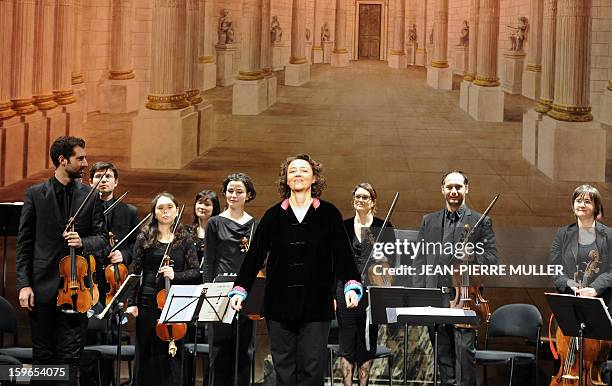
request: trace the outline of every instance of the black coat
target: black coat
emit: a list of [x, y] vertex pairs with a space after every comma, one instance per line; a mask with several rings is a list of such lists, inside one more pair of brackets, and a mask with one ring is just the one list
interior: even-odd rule
[[[412, 264], [416, 269], [416, 273], [413, 279], [413, 287], [422, 287], [433, 288], [452, 285], [450, 276], [436, 275], [420, 275], [419, 273], [424, 265], [435, 266], [443, 266], [451, 263], [450, 256], [434, 251], [428, 254], [417, 254]], [[484, 253], [474, 253], [475, 264], [486, 265], [497, 264], [497, 249], [491, 219], [487, 216], [476, 230], [470, 239], [472, 243], [483, 242]], [[417, 240], [417, 242], [437, 242], [442, 243], [444, 235], [444, 216], [445, 210], [441, 210], [436, 212], [428, 214], [423, 217]], [[469, 224], [472, 226], [477, 222], [481, 214], [472, 210], [466, 206], [464, 213], [455, 229], [455, 239], [457, 243], [463, 240], [462, 236], [465, 224]]]
[[360, 276], [355, 263], [340, 212], [331, 203], [315, 200], [300, 224], [290, 207], [280, 203], [267, 210], [258, 226], [235, 283], [249, 291], [256, 275], [268, 256], [264, 302], [264, 314], [267, 318], [278, 321], [296, 321], [300, 322], [321, 321], [328, 321], [334, 318], [333, 300], [336, 278], [344, 282], [351, 280], [360, 281]]
[[[35, 303], [55, 304], [60, 283], [59, 268], [59, 260], [70, 253], [62, 234], [67, 223], [67, 219], [60, 212], [52, 180], [46, 182], [35, 185], [27, 189], [21, 214], [16, 251], [16, 278], [17, 290], [28, 286], [32, 287], [35, 295]], [[92, 197], [76, 219], [75, 231], [81, 236], [83, 247], [78, 253], [84, 256], [109, 254], [110, 248], [102, 208], [98, 200]], [[84, 200], [91, 187], [75, 182], [72, 198], [71, 211], [72, 216]]]
[[[576, 223], [559, 228], [551, 246], [549, 258], [549, 265], [563, 265], [563, 275], [551, 276], [557, 291], [569, 293], [572, 291], [567, 287], [576, 286], [576, 282], [572, 281], [576, 270], [576, 264], [578, 249], [578, 227]], [[598, 295], [600, 295], [609, 301], [612, 284], [612, 259], [609, 252], [612, 251], [612, 234], [610, 228], [598, 222], [595, 227], [596, 235], [596, 245], [600, 256], [599, 273], [595, 278], [588, 286], [596, 290]]]

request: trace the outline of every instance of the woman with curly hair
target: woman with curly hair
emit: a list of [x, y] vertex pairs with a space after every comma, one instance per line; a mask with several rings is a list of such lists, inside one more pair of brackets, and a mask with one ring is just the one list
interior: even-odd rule
[[[164, 281], [157, 278], [169, 278], [172, 284], [188, 284], [199, 277], [198, 262], [193, 240], [180, 224], [175, 235], [172, 231], [178, 215], [178, 201], [170, 193], [160, 193], [153, 199], [150, 210], [151, 216], [136, 239], [133, 254], [132, 273], [142, 274], [141, 284], [135, 305], [128, 307], [126, 312], [136, 317], [136, 332], [135, 385], [180, 385], [181, 355], [171, 357], [168, 353], [168, 344], [156, 336], [156, 325], [161, 313], [157, 306], [156, 293], [164, 287]], [[174, 264], [159, 268], [169, 243], [168, 255]], [[183, 341], [177, 341], [177, 352], [183, 352]]]
[[330, 323], [334, 316], [333, 302], [336, 278], [344, 283], [345, 300], [348, 308], [356, 307], [362, 292], [359, 275], [340, 213], [334, 205], [319, 198], [326, 186], [321, 165], [305, 153], [287, 158], [281, 165], [278, 184], [282, 201], [266, 211], [259, 225], [230, 295], [232, 307], [238, 310], [247, 297], [256, 276], [267, 257], [266, 286], [264, 300], [264, 315], [267, 321], [277, 385], [322, 385], [324, 381], [327, 345]]

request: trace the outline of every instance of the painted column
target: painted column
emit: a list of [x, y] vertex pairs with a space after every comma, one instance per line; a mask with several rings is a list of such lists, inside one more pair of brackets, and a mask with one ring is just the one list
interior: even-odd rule
[[468, 68], [466, 74], [463, 79], [470, 82], [474, 80], [476, 74], [477, 60], [478, 35], [479, 13], [479, 0], [470, 0], [469, 21], [469, 26], [470, 30], [469, 34], [468, 59]]
[[417, 49], [415, 61], [417, 66], [426, 66], [427, 55], [426, 51], [427, 43], [427, 33], [426, 29], [427, 15], [427, 4], [428, 0], [422, 0], [417, 2], [417, 16], [418, 14], [416, 25], [417, 23]]
[[336, 0], [335, 35], [334, 49], [332, 53], [331, 62], [331, 66], [342, 67], [350, 65], [349, 53], [347, 49], [347, 31], [346, 33], [347, 24], [346, 20], [347, 14], [347, 0]]
[[547, 114], [556, 120], [585, 122], [593, 120], [590, 103], [590, 65], [591, 43], [591, 0], [559, 0], [556, 18], [556, 53], [554, 87], [554, 98], [552, 109]]
[[539, 97], [542, 67], [542, 46], [543, 16], [544, 2], [541, 0], [530, 0], [530, 13], [528, 37], [529, 48], [527, 54], [527, 65], [523, 74], [522, 85], [522, 95], [535, 100]]
[[16, 113], [11, 107], [10, 97], [11, 81], [11, 68], [12, 54], [11, 50], [12, 38], [12, 30], [13, 0], [0, 0], [0, 52], [4, 52], [0, 57], [0, 121], [14, 116]]
[[41, 110], [47, 110], [55, 108], [57, 104], [53, 99], [53, 80], [52, 76], [53, 58], [53, 41], [54, 19], [55, 4], [54, 0], [45, 0], [36, 2], [35, 9], [35, 18], [34, 59], [33, 86], [34, 104]]
[[543, 19], [542, 34], [548, 38], [542, 40], [542, 66], [540, 92], [540, 96], [537, 104], [535, 108], [536, 112], [545, 113], [551, 109], [554, 95], [555, 61], [556, 16], [557, 10], [557, 0], [544, 0]]
[[479, 11], [479, 19], [477, 43], [477, 57], [476, 76], [469, 91], [468, 109], [470, 116], [479, 121], [502, 122], [504, 109], [504, 93], [501, 88], [497, 72], [497, 66], [500, 12], [500, 0], [480, 0]]
[[57, 103], [61, 105], [68, 105], [76, 101], [72, 87], [72, 69], [74, 42], [74, 0], [59, 0], [56, 2], [55, 23], [54, 60], [53, 71], [53, 92]]
[[394, 32], [393, 47], [388, 58], [388, 65], [393, 68], [404, 68], [407, 64], [406, 54], [404, 49], [405, 33], [405, 0], [397, 0], [395, 3], [396, 7], [393, 19]]
[[306, 0], [293, 0], [292, 15], [291, 46], [291, 54], [289, 64], [285, 66], [285, 85], [292, 86], [298, 86], [302, 85], [310, 80], [310, 64], [306, 56], [305, 50], [306, 16]]
[[74, 0], [74, 19], [73, 17], [74, 25], [74, 35], [73, 48], [72, 52], [73, 54], [72, 82], [73, 85], [84, 83], [84, 77], [82, 71], [82, 61], [81, 57], [82, 51], [82, 0]]
[[186, 97], [189, 102], [194, 105], [199, 103], [203, 100], [200, 95], [200, 91], [197, 80], [198, 80], [198, 33], [200, 26], [198, 22], [199, 8], [198, 0], [186, 0], [186, 32], [184, 41], [185, 47], [185, 71], [184, 86], [186, 90]]
[[13, 28], [12, 33], [13, 39], [12, 43], [11, 78], [10, 84], [12, 108], [19, 114], [29, 114], [37, 111], [37, 107], [33, 104], [34, 100], [32, 92], [34, 49], [35, 11], [35, 4], [34, 0], [15, 0], [13, 14]]
[[113, 0], [112, 21], [112, 27], [110, 69], [107, 77], [112, 80], [127, 80], [135, 77], [133, 66], [132, 45], [132, 30], [134, 14], [133, 0]]
[[199, 51], [199, 68], [201, 80], [200, 81], [202, 91], [214, 88], [216, 85], [216, 77], [217, 67], [215, 61], [214, 43], [213, 20], [214, 4], [213, 0], [200, 0], [199, 5], [200, 24]]
[[312, 59], [311, 59], [313, 63], [323, 63], [323, 52], [321, 38], [322, 18], [322, 12], [324, 8], [324, 0], [314, 0], [314, 17], [313, 38]]
[[447, 58], [448, 42], [448, 0], [436, 0], [435, 6], [434, 25], [434, 45], [431, 66], [427, 68], [427, 84], [432, 88], [444, 90], [452, 90], [452, 79], [453, 75], [452, 70], [449, 66]]
[[186, 98], [184, 83], [184, 74], [185, 46], [184, 42], [186, 30], [186, 0], [161, 0], [154, 2], [153, 13], [152, 46], [151, 77], [150, 89], [147, 99], [146, 108], [154, 110], [169, 110], [180, 109], [190, 105]]

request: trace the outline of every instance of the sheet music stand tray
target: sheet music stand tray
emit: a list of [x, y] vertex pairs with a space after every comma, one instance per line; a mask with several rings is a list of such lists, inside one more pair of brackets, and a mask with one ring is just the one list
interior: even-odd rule
[[[403, 349], [404, 353], [403, 374], [403, 385], [407, 386], [407, 365], [408, 325], [426, 326], [434, 326], [434, 356], [433, 360], [434, 374], [433, 384], [437, 386], [438, 354], [438, 335], [437, 326], [444, 324], [467, 323], [471, 320], [464, 317], [455, 320], [446, 316], [414, 315], [396, 315], [393, 320], [388, 319], [394, 312], [387, 312], [397, 308], [412, 307], [424, 307], [447, 308], [450, 300], [448, 288], [420, 288], [398, 287], [383, 287], [369, 286], [368, 291], [368, 298], [369, 302], [368, 313], [370, 323], [377, 324], [404, 323], [404, 336]], [[477, 319], [474, 312], [475, 321]]]
[[563, 294], [551, 293], [545, 293], [546, 298], [562, 332], [567, 336], [578, 337], [580, 341], [579, 348], [579, 386], [583, 386], [583, 344], [585, 338], [612, 341], [612, 319], [602, 298], [593, 297], [586, 297]]

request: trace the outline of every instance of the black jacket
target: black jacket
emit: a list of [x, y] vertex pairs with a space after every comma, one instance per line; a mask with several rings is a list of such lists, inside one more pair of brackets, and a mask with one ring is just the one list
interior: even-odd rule
[[[122, 202], [119, 202], [111, 211], [107, 216], [108, 220], [107, 225], [108, 231], [113, 233], [117, 242], [121, 241], [138, 223], [138, 217], [137, 208], [133, 205]], [[135, 231], [119, 248], [124, 259], [124, 263], [127, 265], [131, 264], [134, 245], [139, 232]], [[104, 265], [110, 264], [106, 254], [101, 262]]]
[[[423, 275], [419, 274], [424, 265], [433, 266], [443, 266], [451, 263], [450, 256], [444, 254], [440, 254], [438, 250], [434, 251], [430, 248], [430, 253], [418, 253], [413, 261], [413, 265], [416, 269], [416, 273], [413, 277], [413, 287], [420, 287], [434, 288], [439, 287], [448, 287], [452, 285], [450, 276], [438, 275]], [[497, 249], [491, 219], [486, 217], [469, 240], [473, 243], [482, 242], [484, 253], [474, 253], [475, 264], [486, 265], [497, 264]], [[425, 215], [422, 220], [417, 242], [431, 242], [442, 243], [444, 235], [444, 219], [445, 209]], [[457, 243], [463, 240], [462, 236], [465, 224], [469, 224], [472, 226], [477, 222], [481, 214], [472, 210], [466, 206], [463, 214], [455, 231], [455, 239]]]
[[[549, 258], [549, 265], [563, 265], [563, 275], [552, 276], [551, 278], [558, 291], [564, 293], [571, 293], [570, 286], [577, 286], [573, 279], [576, 268], [576, 264], [578, 249], [578, 227], [576, 223], [559, 228], [551, 246]], [[596, 245], [600, 256], [599, 273], [588, 286], [596, 290], [597, 294], [609, 300], [610, 294], [609, 290], [612, 285], [612, 259], [609, 252], [612, 251], [612, 234], [610, 228], [598, 222], [595, 227], [596, 235]]]
[[315, 200], [300, 224], [286, 201], [278, 204], [267, 210], [258, 226], [235, 283], [249, 291], [256, 275], [267, 257], [266, 282], [264, 301], [264, 315], [270, 319], [280, 321], [295, 321], [302, 322], [331, 320], [334, 316], [333, 302], [336, 278], [344, 282], [351, 280], [361, 281], [351, 250], [340, 212], [331, 203]]
[[[56, 302], [58, 288], [60, 284], [59, 267], [59, 260], [70, 253], [62, 234], [68, 220], [60, 212], [51, 178], [46, 182], [32, 186], [26, 190], [23, 208], [21, 214], [16, 251], [16, 277], [17, 291], [28, 286], [32, 287], [35, 295], [35, 302], [40, 303], [52, 304]], [[108, 255], [110, 248], [102, 208], [94, 195], [83, 209], [76, 220], [75, 231], [79, 233], [83, 244], [82, 250], [77, 252], [85, 257], [92, 255]], [[75, 213], [92, 187], [75, 182], [71, 206], [71, 215]]]

